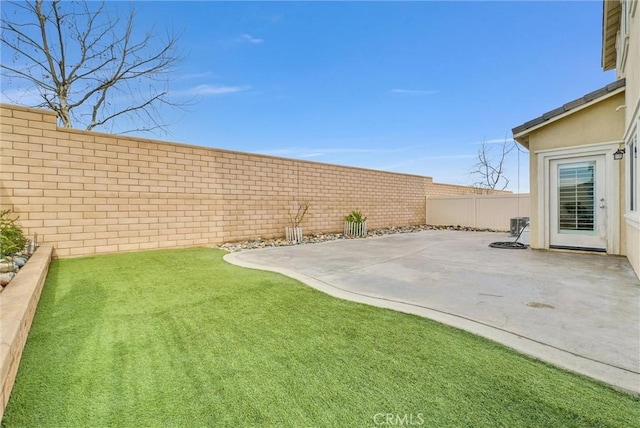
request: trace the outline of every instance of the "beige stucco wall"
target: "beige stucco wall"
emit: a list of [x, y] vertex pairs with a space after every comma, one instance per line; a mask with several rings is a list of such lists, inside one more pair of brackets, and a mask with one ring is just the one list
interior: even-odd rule
[[583, 109], [570, 114], [531, 132], [529, 139], [529, 149], [532, 155], [535, 151], [578, 146], [620, 140], [624, 127], [624, 109], [617, 109], [625, 103], [625, 94], [621, 92]]
[[640, 6], [636, 6], [635, 15], [630, 18], [628, 22], [629, 28], [629, 46], [624, 64], [617, 64], [616, 72], [617, 78], [626, 78], [626, 96], [625, 123], [628, 127], [638, 119], [637, 115], [640, 102]]
[[[636, 6], [635, 16], [631, 18], [630, 22], [629, 51], [626, 67], [626, 82], [627, 87], [626, 96], [626, 135], [629, 135], [633, 128], [634, 124], [640, 123], [640, 5]], [[640, 213], [636, 212], [625, 222], [626, 226], [627, 255], [637, 274], [640, 278]], [[640, 189], [640, 174], [636, 174], [636, 189]], [[636, 131], [640, 136], [640, 128]]]
[[344, 216], [354, 209], [362, 210], [367, 215], [370, 228], [425, 224], [425, 198], [427, 194], [461, 194], [471, 192], [472, 188], [434, 183], [430, 177], [386, 172], [244, 153], [150, 140], [58, 128], [54, 112], [0, 104], [0, 209], [12, 208], [19, 216], [19, 222], [28, 235], [38, 234], [41, 242], [54, 245], [57, 257], [149, 249], [209, 245], [257, 237], [282, 237], [296, 201], [309, 202], [310, 208], [303, 224], [304, 234], [342, 231]]
[[634, 269], [637, 275], [640, 277], [640, 228], [636, 227], [635, 223], [627, 223], [627, 235], [626, 233], [627, 240], [626, 251], [627, 251], [626, 255]]
[[[538, 156], [537, 151], [573, 147], [621, 140], [624, 127], [624, 109], [615, 110], [624, 103], [624, 93], [622, 92], [605, 99], [597, 103], [559, 119], [531, 132], [529, 136], [530, 168], [531, 222], [531, 247], [536, 248], [542, 248], [545, 243], [538, 240], [538, 234], [542, 219], [538, 219], [538, 174], [542, 172], [538, 170]], [[621, 164], [620, 179], [624, 187], [624, 168]], [[621, 241], [625, 239], [624, 230], [621, 230]], [[622, 217], [624, 212], [622, 200], [620, 213]], [[621, 221], [622, 227], [624, 229], [624, 221]], [[623, 241], [622, 248], [626, 248]], [[621, 195], [625, 193], [623, 188]]]
[[[628, 141], [640, 119], [640, 6], [636, 6], [635, 15], [631, 16], [628, 21], [629, 31], [628, 48], [626, 60], [622, 63], [618, 62], [616, 66], [616, 72], [617, 78], [626, 78], [625, 106], [624, 110], [625, 114], [624, 133]], [[630, 262], [634, 267], [636, 273], [640, 276], [640, 213], [636, 212], [627, 214], [623, 222], [625, 229], [624, 236], [626, 243], [626, 252]], [[626, 196], [624, 192], [621, 196], [623, 206], [622, 213], [626, 207]], [[640, 173], [637, 177], [636, 188], [640, 188]], [[627, 152], [626, 156], [631, 155]]]

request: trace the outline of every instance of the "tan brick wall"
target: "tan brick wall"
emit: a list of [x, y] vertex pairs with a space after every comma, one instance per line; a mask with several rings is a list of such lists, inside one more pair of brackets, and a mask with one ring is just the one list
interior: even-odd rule
[[475, 189], [471, 187], [466, 186], [435, 183], [432, 182], [427, 184], [427, 194], [433, 196], [452, 196], [465, 195], [475, 193]]
[[435, 183], [431, 181], [426, 184], [426, 191], [428, 196], [459, 196], [473, 194], [511, 194], [511, 191], [496, 190], [490, 191], [469, 186], [447, 184], [439, 183]]
[[360, 209], [369, 217], [369, 228], [421, 224], [425, 223], [425, 195], [430, 194], [460, 194], [469, 188], [432, 183], [431, 178], [214, 149], [136, 138], [57, 128], [55, 113], [2, 104], [0, 108], [1, 137], [0, 146], [0, 207], [13, 209], [20, 217], [19, 221], [28, 235], [38, 234], [41, 241], [55, 246], [58, 257], [160, 248], [212, 245], [249, 238], [282, 236], [296, 201], [308, 202], [311, 206], [303, 225], [304, 233], [341, 231], [344, 216], [354, 209]]

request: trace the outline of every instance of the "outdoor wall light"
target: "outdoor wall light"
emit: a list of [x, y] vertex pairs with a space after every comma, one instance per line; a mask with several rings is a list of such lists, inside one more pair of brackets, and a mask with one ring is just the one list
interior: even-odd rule
[[622, 160], [625, 152], [625, 149], [619, 149], [613, 154], [614, 160]]

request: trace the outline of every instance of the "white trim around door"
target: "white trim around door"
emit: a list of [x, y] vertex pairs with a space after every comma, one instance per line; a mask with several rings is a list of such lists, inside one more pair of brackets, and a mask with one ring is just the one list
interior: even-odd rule
[[[559, 149], [537, 151], [538, 161], [538, 242], [543, 244], [543, 248], [588, 249], [598, 251], [605, 251], [609, 254], [620, 254], [620, 181], [619, 177], [620, 161], [613, 160], [613, 153], [620, 147], [621, 141]], [[560, 200], [560, 193], [558, 181], [560, 173], [565, 176], [582, 173], [589, 174], [590, 168], [593, 168], [594, 187], [591, 194], [593, 222], [593, 230], [588, 230], [589, 214], [583, 214], [581, 220], [575, 211], [569, 210], [568, 214], [574, 214], [577, 222], [574, 226], [559, 223], [560, 208], [559, 204], [567, 205], [568, 200]], [[580, 183], [580, 179], [576, 178], [576, 189], [584, 187]]]
[[549, 248], [580, 249], [606, 252], [608, 239], [607, 234], [609, 203], [606, 187], [605, 166], [605, 155], [594, 155], [575, 158], [551, 159], [549, 166]]

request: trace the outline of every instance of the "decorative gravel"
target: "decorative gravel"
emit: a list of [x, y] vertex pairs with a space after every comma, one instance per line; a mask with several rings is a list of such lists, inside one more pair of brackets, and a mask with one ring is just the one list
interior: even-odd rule
[[20, 269], [25, 265], [31, 254], [16, 253], [15, 255], [0, 258], [0, 292], [2, 292], [3, 288], [6, 287], [17, 274]]
[[296, 244], [290, 242], [283, 238], [267, 239], [258, 238], [253, 240], [249, 240], [227, 243], [218, 246], [216, 247], [230, 252], [234, 252], [246, 250], [273, 247], [312, 244], [329, 241], [349, 239], [364, 239], [372, 237], [396, 234], [401, 233], [410, 233], [429, 230], [449, 230], [464, 231], [487, 232], [505, 232], [492, 229], [467, 227], [468, 226], [445, 226], [423, 225], [415, 226], [402, 226], [369, 230], [365, 236], [361, 237], [351, 236], [347, 236], [342, 233], [321, 233], [304, 235], [302, 243]]

